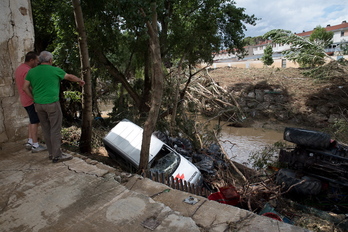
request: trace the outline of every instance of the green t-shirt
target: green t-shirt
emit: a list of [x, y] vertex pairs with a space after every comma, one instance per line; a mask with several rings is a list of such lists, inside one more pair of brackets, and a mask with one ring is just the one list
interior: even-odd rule
[[60, 85], [60, 81], [63, 80], [66, 73], [65, 71], [57, 67], [51, 66], [52, 65], [41, 64], [34, 68], [30, 69], [27, 74], [26, 78], [30, 83], [32, 89], [32, 93], [34, 98], [34, 102], [40, 104], [49, 104], [55, 102], [59, 100]]

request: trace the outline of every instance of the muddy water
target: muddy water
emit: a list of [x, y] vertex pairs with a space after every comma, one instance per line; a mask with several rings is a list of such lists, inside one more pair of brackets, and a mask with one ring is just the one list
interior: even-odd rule
[[[221, 124], [222, 126], [221, 136], [219, 139], [222, 146], [226, 154], [233, 160], [239, 163], [245, 164], [247, 166], [251, 167], [248, 161], [251, 154], [256, 153], [262, 151], [265, 147], [270, 146], [279, 141], [284, 142], [283, 137], [283, 131], [285, 127], [291, 125], [273, 125], [265, 123], [258, 123], [254, 124], [249, 127], [232, 127], [227, 125]], [[212, 122], [211, 124], [218, 123], [216, 122]]]
[[257, 128], [241, 128], [229, 127], [225, 126], [227, 127], [223, 127], [222, 134], [220, 141], [225, 151], [230, 158], [235, 161], [249, 166], [248, 159], [251, 154], [263, 150], [267, 146], [273, 145], [274, 143], [279, 141], [283, 141], [283, 136], [282, 132], [269, 129]]

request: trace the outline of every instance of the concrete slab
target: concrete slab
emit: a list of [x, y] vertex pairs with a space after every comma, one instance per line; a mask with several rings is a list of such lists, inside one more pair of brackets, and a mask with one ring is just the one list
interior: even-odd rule
[[[137, 175], [132, 175], [125, 184], [127, 188], [145, 195], [152, 198], [156, 201], [164, 204], [174, 210], [182, 213], [183, 216], [190, 217], [201, 227], [208, 231], [254, 231], [258, 232], [299, 231], [307, 231], [301, 228], [252, 213], [249, 211], [225, 204], [221, 204], [215, 201], [211, 201], [206, 198], [194, 195], [170, 188], [163, 184], [155, 182]], [[189, 204], [184, 202], [188, 197], [193, 197], [198, 202], [195, 204]]]
[[[157, 183], [137, 175], [133, 175], [124, 173], [118, 174], [110, 167], [92, 160], [81, 159], [77, 153], [72, 160], [54, 164], [49, 160], [47, 152], [31, 153], [22, 148], [22, 144], [12, 145], [7, 149], [1, 148], [0, 161], [0, 223], [1, 231], [116, 231], [224, 231], [228, 228], [239, 231], [306, 231], [301, 228], [256, 215], [245, 210], [211, 201], [204, 198], [172, 189], [165, 185]], [[183, 201], [191, 196], [199, 201], [195, 204], [188, 204]]]

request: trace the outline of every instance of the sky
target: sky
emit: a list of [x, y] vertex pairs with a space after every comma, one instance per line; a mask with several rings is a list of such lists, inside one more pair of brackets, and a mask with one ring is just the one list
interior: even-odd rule
[[251, 36], [251, 37], [260, 36], [273, 29], [282, 29], [289, 30], [294, 33], [300, 33], [304, 31], [310, 31], [319, 25], [325, 28], [329, 23], [331, 26], [341, 24], [343, 20], [348, 22], [348, 0], [234, 0], [237, 7], [245, 8], [245, 13], [249, 15], [256, 15], [254, 16], [261, 19], [256, 22], [256, 26], [247, 25], [247, 30], [245, 33], [246, 37]]

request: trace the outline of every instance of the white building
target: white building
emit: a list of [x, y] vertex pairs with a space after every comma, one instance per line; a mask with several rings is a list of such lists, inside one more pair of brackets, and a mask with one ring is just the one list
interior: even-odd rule
[[[331, 31], [334, 33], [332, 45], [327, 49], [328, 54], [332, 54], [339, 55], [340, 49], [340, 45], [346, 43], [348, 43], [348, 24], [345, 20], [341, 24], [332, 26], [328, 25], [325, 27], [326, 31]], [[269, 43], [270, 44], [272, 44], [273, 54], [281, 54], [281, 52], [285, 51], [290, 49], [290, 45], [286, 44], [287, 45], [273, 44], [271, 43], [273, 42], [269, 40], [260, 43], [256, 45], [252, 46], [253, 55], [255, 56], [259, 55], [263, 55], [263, 51]], [[297, 33], [298, 36], [304, 37], [308, 37], [312, 34], [313, 30], [311, 31], [304, 32], [300, 33]]]

